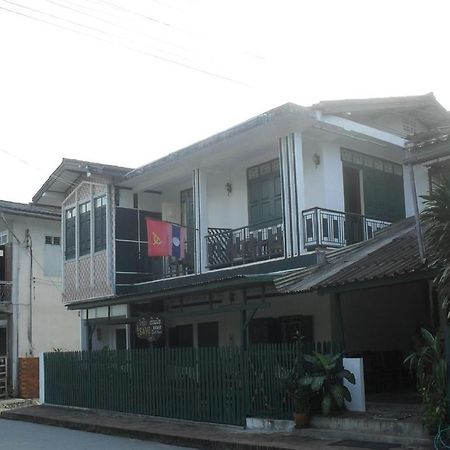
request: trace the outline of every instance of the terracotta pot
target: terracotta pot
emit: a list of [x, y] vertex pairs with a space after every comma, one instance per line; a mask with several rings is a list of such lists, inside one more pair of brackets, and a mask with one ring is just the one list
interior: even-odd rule
[[308, 425], [310, 421], [310, 415], [306, 413], [298, 413], [294, 412], [293, 415], [296, 428], [304, 427]]

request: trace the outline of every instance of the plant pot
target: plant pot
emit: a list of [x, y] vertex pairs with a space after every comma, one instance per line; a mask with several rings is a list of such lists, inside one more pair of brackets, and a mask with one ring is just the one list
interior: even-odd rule
[[309, 414], [308, 413], [294, 412], [293, 415], [294, 420], [296, 428], [306, 427], [309, 423], [311, 418]]

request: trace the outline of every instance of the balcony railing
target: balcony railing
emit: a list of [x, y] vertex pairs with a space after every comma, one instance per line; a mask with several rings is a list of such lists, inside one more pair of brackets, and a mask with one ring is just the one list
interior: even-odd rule
[[358, 214], [336, 211], [316, 207], [303, 211], [303, 223], [305, 247], [308, 249], [319, 246], [330, 247], [341, 247], [372, 238], [375, 232], [390, 225], [390, 222], [380, 220], [371, 218]]
[[11, 301], [12, 286], [12, 282], [6, 281], [0, 281], [0, 304], [3, 303], [10, 303]]
[[208, 251], [208, 267], [211, 269], [236, 265], [283, 256], [283, 228], [281, 224], [260, 224], [249, 227], [245, 226], [237, 229], [223, 228], [209, 228], [209, 234], [205, 237]]
[[163, 266], [164, 273], [163, 276], [164, 278], [171, 277], [176, 277], [180, 276], [194, 273], [194, 263], [195, 241], [191, 240], [185, 242], [185, 253], [183, 259], [179, 259], [175, 257], [167, 256], [169, 257], [164, 257]]

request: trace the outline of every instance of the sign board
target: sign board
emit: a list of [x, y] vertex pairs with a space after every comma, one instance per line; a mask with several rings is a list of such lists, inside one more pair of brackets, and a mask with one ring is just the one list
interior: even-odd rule
[[157, 341], [161, 336], [163, 332], [163, 327], [162, 320], [159, 316], [155, 315], [153, 316], [146, 316], [139, 318], [136, 324], [136, 333], [138, 338], [142, 339], [146, 339], [151, 342]]

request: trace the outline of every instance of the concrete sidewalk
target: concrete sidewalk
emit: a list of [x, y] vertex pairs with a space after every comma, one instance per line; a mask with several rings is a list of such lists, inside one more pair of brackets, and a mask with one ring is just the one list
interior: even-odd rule
[[[401, 447], [394, 445], [337, 439], [303, 436], [295, 432], [289, 433], [258, 432], [245, 430], [239, 427], [173, 420], [129, 414], [123, 414], [106, 411], [98, 411], [40, 405], [20, 408], [3, 412], [0, 417], [4, 419], [20, 420], [93, 432], [161, 442], [167, 444], [205, 449], [230, 450], [326, 450], [341, 450], [350, 448], [358, 448], [387, 450]], [[418, 450], [427, 447], [413, 447]], [[408, 446], [408, 450], [412, 450], [412, 446]]]

